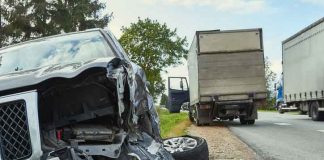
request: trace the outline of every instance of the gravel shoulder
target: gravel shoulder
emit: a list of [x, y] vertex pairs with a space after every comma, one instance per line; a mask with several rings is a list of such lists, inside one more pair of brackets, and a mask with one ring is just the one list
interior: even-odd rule
[[231, 132], [225, 125], [221, 123], [218, 123], [211, 126], [200, 126], [198, 127], [194, 125], [191, 125], [188, 129], [188, 134], [205, 138], [208, 144], [209, 152], [209, 156], [210, 160], [216, 160], [220, 159], [224, 160], [231, 159], [237, 160], [241, 159], [246, 160], [250, 160], [259, 159], [258, 157], [257, 159], [257, 154]]

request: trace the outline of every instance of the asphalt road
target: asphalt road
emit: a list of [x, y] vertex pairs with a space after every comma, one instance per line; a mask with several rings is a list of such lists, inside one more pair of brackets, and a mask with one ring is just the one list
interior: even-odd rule
[[237, 119], [232, 122], [225, 122], [233, 133], [254, 150], [258, 155], [260, 159], [267, 159], [290, 160], [290, 159], [297, 160], [324, 160], [324, 122], [316, 122], [311, 120], [307, 115], [279, 114], [275, 112], [259, 112], [259, 119], [257, 120], [255, 125], [250, 126], [246, 125], [242, 126]]

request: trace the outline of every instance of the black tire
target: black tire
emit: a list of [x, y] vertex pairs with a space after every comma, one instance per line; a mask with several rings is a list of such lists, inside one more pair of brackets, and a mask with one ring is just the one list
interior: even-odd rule
[[279, 103], [277, 109], [278, 109], [278, 113], [283, 114], [284, 114], [284, 111], [282, 109], [282, 105], [283, 104]]
[[194, 109], [195, 113], [193, 114], [194, 118], [193, 116], [195, 124], [197, 126], [201, 126], [202, 125], [199, 120], [198, 111], [197, 106], [195, 106]]
[[202, 126], [202, 124], [200, 123], [198, 118], [196, 118], [195, 121], [195, 125], [198, 126]]
[[244, 118], [246, 117], [240, 117], [240, 123], [243, 125], [245, 125], [249, 122]]
[[311, 105], [311, 116], [313, 121], [319, 121], [323, 120], [324, 114], [323, 112], [319, 112], [318, 110], [319, 106], [318, 102], [312, 102]]
[[194, 118], [191, 112], [189, 110], [188, 117], [189, 115], [189, 120], [192, 122], [194, 122]]
[[230, 117], [229, 120], [229, 121], [233, 121], [234, 119], [234, 117]]
[[193, 149], [181, 152], [178, 152], [172, 153], [173, 158], [176, 160], [209, 160], [209, 155], [208, 146], [206, 140], [202, 138], [193, 136], [183, 136], [185, 137], [189, 137], [195, 139], [197, 142], [197, 146], [194, 148]]
[[247, 124], [252, 125], [256, 124], [255, 123], [255, 120], [247, 120]]

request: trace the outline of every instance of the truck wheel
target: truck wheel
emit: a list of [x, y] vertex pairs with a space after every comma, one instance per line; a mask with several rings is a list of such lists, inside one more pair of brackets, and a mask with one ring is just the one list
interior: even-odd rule
[[229, 121], [233, 121], [234, 119], [234, 117], [230, 117], [229, 120]]
[[194, 117], [195, 125], [197, 126], [201, 126], [201, 123], [199, 121], [198, 110], [196, 105], [194, 108], [195, 113], [194, 111]]
[[196, 118], [195, 121], [195, 125], [197, 126], [201, 126], [203, 124], [200, 123], [198, 118]]
[[165, 149], [170, 152], [175, 160], [208, 160], [209, 158], [209, 154], [208, 147], [207, 143], [205, 139], [199, 137], [189, 136], [185, 136], [181, 137], [177, 137], [165, 139], [163, 142], [164, 146]]
[[252, 125], [256, 124], [255, 123], [255, 120], [247, 120], [247, 124]]
[[194, 118], [192, 114], [193, 113], [189, 111], [188, 116], [190, 121], [193, 122], [194, 122]]
[[319, 112], [318, 110], [319, 106], [318, 102], [314, 102], [312, 103], [311, 104], [311, 116], [313, 121], [318, 121], [323, 120], [324, 114], [323, 116], [323, 112]]
[[282, 110], [282, 104], [280, 102], [278, 105], [278, 113], [283, 114], [284, 112], [284, 110]]
[[240, 117], [240, 123], [243, 125], [245, 125], [249, 122], [244, 118], [246, 117]]

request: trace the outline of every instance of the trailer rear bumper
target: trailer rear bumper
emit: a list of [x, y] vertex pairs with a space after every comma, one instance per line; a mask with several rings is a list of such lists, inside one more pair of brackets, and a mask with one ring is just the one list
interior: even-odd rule
[[293, 105], [281, 104], [281, 110], [286, 111], [295, 111], [300, 109], [294, 106], [296, 105]]
[[[282, 110], [289, 111], [295, 111], [299, 109], [296, 107], [285, 107], [287, 108], [282, 108]], [[324, 111], [324, 110], [323, 109], [323, 111]]]

